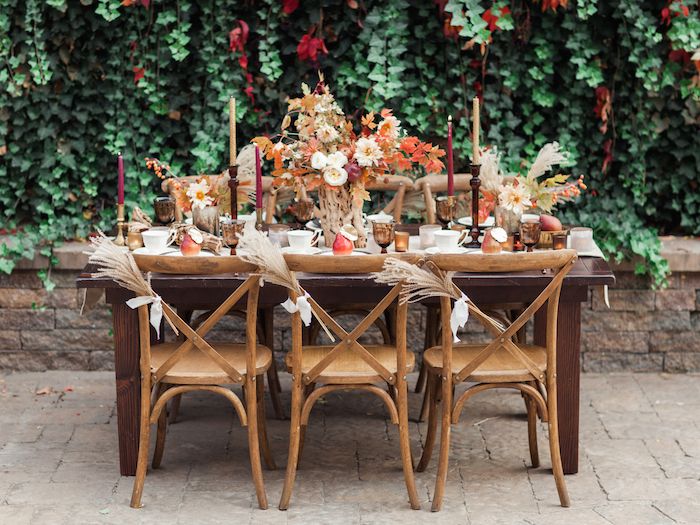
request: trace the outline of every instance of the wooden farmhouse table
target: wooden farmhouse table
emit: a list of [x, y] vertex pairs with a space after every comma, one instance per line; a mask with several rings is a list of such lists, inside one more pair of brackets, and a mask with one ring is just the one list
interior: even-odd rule
[[[564, 474], [578, 473], [581, 303], [587, 300], [589, 287], [614, 284], [615, 278], [606, 260], [581, 256], [564, 281], [560, 299], [557, 338], [557, 372], [560, 443]], [[111, 304], [114, 330], [116, 392], [120, 471], [123, 476], [135, 475], [138, 449], [140, 392], [138, 313], [124, 303], [134, 295], [110, 280], [91, 277], [92, 268], [88, 265], [76, 280], [78, 288], [105, 288], [106, 303]], [[245, 278], [234, 274], [210, 276], [152, 274], [151, 286], [167, 303], [181, 310], [210, 310], [222, 303]], [[478, 304], [527, 303], [535, 299], [551, 278], [540, 273], [529, 272], [498, 274], [456, 274], [454, 281]], [[300, 284], [323, 306], [339, 306], [350, 303], [368, 303], [381, 300], [386, 292], [385, 285], [376, 284], [368, 275], [316, 275], [299, 273]], [[260, 307], [269, 307], [279, 304], [288, 298], [285, 289], [268, 284], [260, 290]], [[534, 336], [536, 344], [544, 345], [545, 305], [535, 316]]]

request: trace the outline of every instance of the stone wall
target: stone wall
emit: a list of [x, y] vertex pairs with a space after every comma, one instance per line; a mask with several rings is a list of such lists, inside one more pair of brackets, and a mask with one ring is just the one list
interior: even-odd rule
[[[683, 372], [700, 370], [700, 272], [678, 272], [672, 276], [669, 288], [656, 291], [651, 289], [648, 282], [624, 270], [616, 272], [617, 284], [609, 290], [610, 310], [604, 303], [602, 289], [593, 290], [582, 312], [582, 356], [583, 370], [592, 372], [621, 370]], [[77, 270], [57, 270], [52, 274], [57, 286], [51, 294], [44, 291], [34, 269], [27, 269], [0, 276], [0, 369], [20, 370], [69, 369], [107, 369], [113, 366], [111, 314], [107, 306], [103, 304], [85, 316], [79, 316], [79, 294], [74, 285]], [[422, 349], [424, 318], [424, 308], [412, 305], [408, 340], [416, 351]], [[228, 318], [213, 336], [214, 340], [242, 340], [242, 324], [237, 318]], [[287, 315], [282, 311], [277, 314], [276, 350], [287, 351], [290, 345], [290, 332]], [[479, 325], [470, 320], [463, 340], [476, 341], [486, 336]], [[74, 260], [64, 266], [80, 267], [83, 262]]]

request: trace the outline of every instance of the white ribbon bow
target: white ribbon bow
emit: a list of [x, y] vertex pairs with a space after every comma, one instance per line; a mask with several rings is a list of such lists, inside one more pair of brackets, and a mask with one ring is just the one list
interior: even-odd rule
[[310, 296], [306, 291], [303, 296], [298, 297], [295, 303], [289, 298], [284, 302], [281, 305], [286, 311], [292, 314], [298, 312], [299, 312], [304, 325], [308, 327], [311, 323], [312, 315], [312, 308], [308, 300]]
[[450, 324], [453, 335], [453, 342], [456, 343], [461, 342], [457, 335], [458, 330], [466, 325], [469, 317], [468, 297], [464, 294], [462, 294], [461, 298], [456, 301], [453, 308], [450, 320]]
[[163, 315], [162, 301], [160, 296], [157, 295], [153, 296], [140, 296], [130, 299], [126, 303], [130, 308], [135, 309], [144, 305], [151, 304], [150, 313], [150, 323], [155, 330], [157, 337], [161, 337], [159, 336], [161, 322]]

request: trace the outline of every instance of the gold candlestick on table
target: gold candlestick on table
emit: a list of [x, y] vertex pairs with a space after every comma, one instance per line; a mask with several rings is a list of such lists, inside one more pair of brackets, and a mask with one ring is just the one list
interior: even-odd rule
[[124, 204], [117, 204], [117, 228], [116, 235], [114, 243], [118, 246], [124, 246], [126, 243], [123, 231], [125, 224]]

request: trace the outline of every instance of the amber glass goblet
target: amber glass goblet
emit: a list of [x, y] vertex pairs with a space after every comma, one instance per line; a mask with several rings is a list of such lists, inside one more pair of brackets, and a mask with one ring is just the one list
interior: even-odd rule
[[382, 222], [373, 222], [373, 236], [376, 243], [382, 248], [380, 253], [384, 254], [388, 253], [386, 248], [394, 241], [394, 224], [391, 222], [380, 223]]
[[157, 222], [166, 225], [172, 223], [175, 219], [176, 203], [174, 198], [169, 196], [163, 196], [161, 197], [156, 197], [153, 202], [156, 219]]
[[456, 196], [441, 196], [435, 198], [436, 212], [436, 216], [443, 226], [444, 229], [447, 229], [454, 219], [456, 207]]
[[541, 230], [541, 225], [538, 219], [529, 221], [521, 222], [520, 227], [520, 240], [527, 248], [527, 252], [532, 252], [535, 246], [539, 241]]
[[230, 248], [230, 255], [236, 255], [236, 248], [238, 244], [240, 236], [242, 236], [246, 222], [245, 220], [235, 219], [229, 219], [231, 220], [223, 221], [220, 225], [222, 238], [224, 245]]
[[300, 229], [309, 221], [313, 219], [314, 205], [313, 199], [303, 198], [294, 202], [291, 206], [291, 214], [295, 217]]

